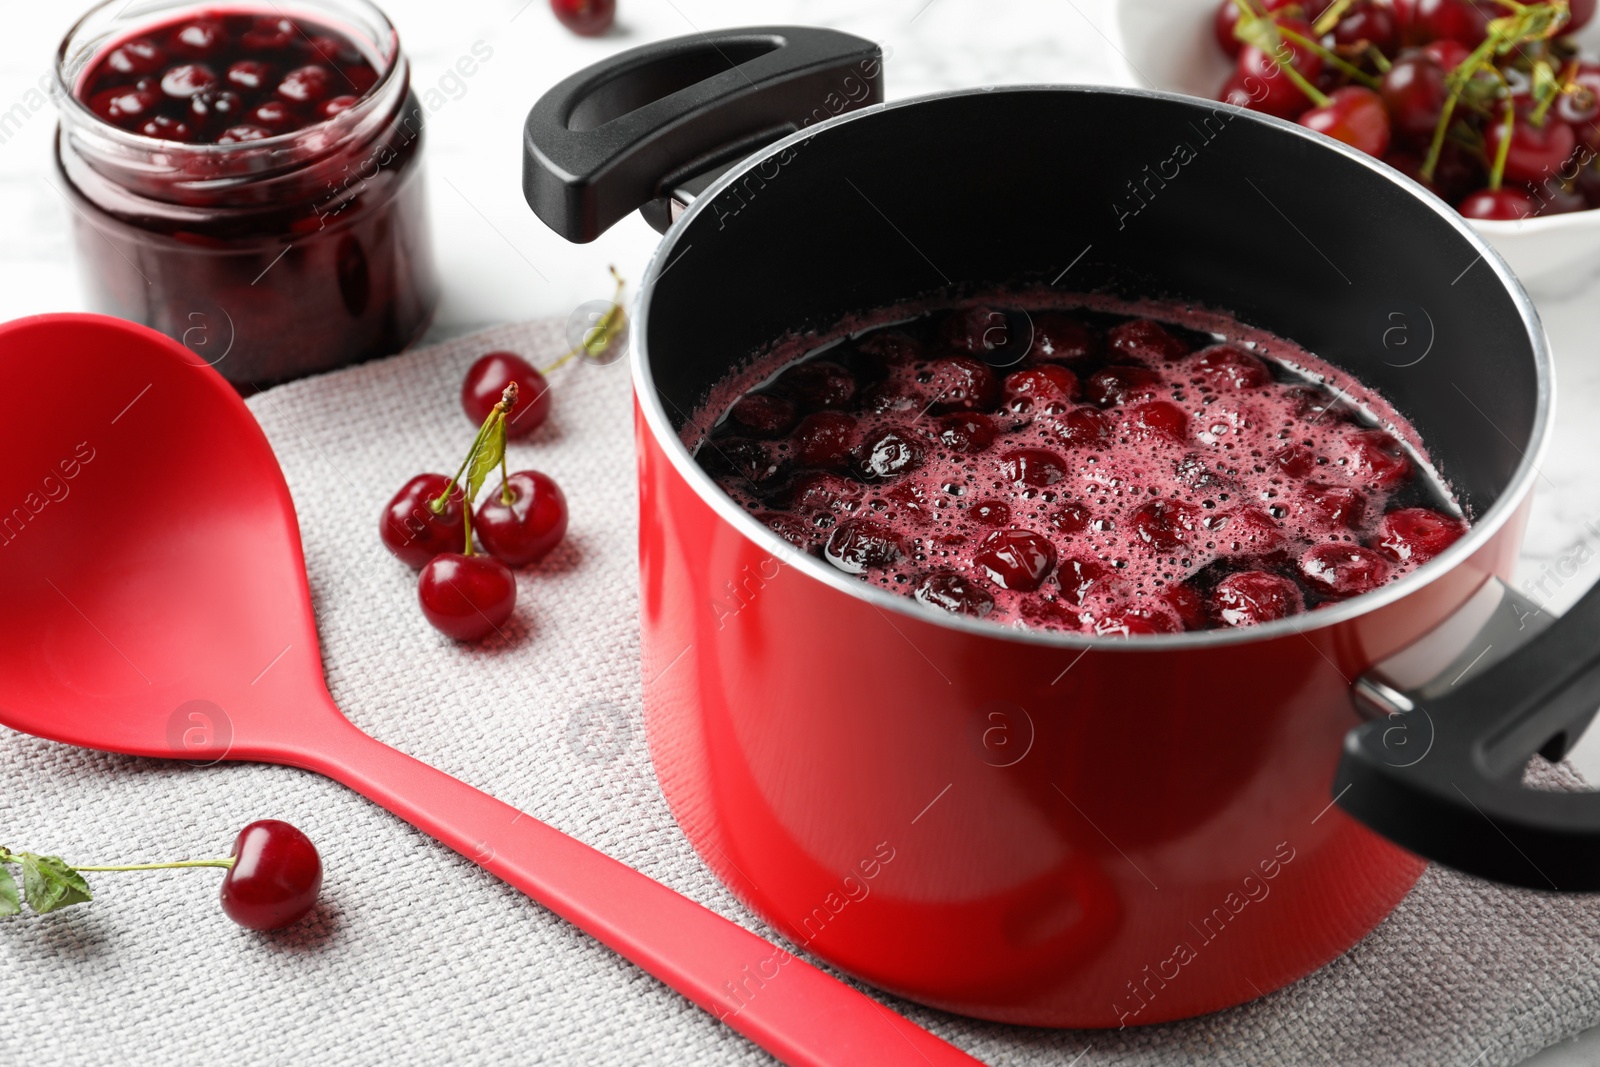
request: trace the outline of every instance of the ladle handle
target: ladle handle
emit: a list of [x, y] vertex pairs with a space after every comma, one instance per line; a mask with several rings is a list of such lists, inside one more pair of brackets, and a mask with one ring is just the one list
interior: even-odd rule
[[347, 724], [323, 743], [317, 757], [292, 760], [345, 784], [485, 868], [662, 981], [791, 1067], [854, 1067], [861, 1064], [914, 1067], [971, 1067], [979, 1062], [868, 997], [789, 953], [601, 852], [456, 779], [363, 734]]

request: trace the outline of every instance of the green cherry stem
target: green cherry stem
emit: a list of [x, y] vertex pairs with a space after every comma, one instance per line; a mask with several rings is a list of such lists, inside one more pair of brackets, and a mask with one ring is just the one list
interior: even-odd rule
[[230, 869], [235, 866], [235, 857], [228, 857], [220, 859], [177, 861], [158, 863], [119, 865], [74, 865], [73, 869], [82, 872], [111, 872], [208, 867], [216, 867]]
[[601, 317], [598, 323], [584, 333], [579, 343], [571, 348], [554, 362], [541, 369], [541, 374], [548, 374], [569, 362], [580, 354], [587, 353], [594, 355], [604, 351], [609, 346], [615, 323], [622, 310], [620, 299], [625, 283], [613, 264], [609, 269], [616, 283], [611, 306]]
[[1313, 30], [1319, 36], [1324, 35], [1334, 29], [1347, 11], [1353, 0], [1335, 0], [1313, 24]]
[[[442, 513], [450, 495], [455, 489], [480, 449], [496, 421], [502, 421], [517, 401], [518, 391], [515, 381], [506, 386], [501, 399], [495, 405], [480, 427], [461, 465], [438, 496], [429, 502], [429, 506], [437, 515]], [[466, 501], [469, 510], [472, 501]]]
[[455, 489], [481, 444], [489, 429], [495, 416], [493, 409], [478, 431], [469, 449], [466, 457], [441, 494], [428, 504], [436, 515], [442, 513], [450, 495]]
[[1508, 102], [1504, 114], [1502, 134], [1489, 175], [1489, 189], [1498, 191], [1502, 184], [1506, 162], [1514, 130], [1514, 108]]
[[[1375, 90], [1380, 86], [1379, 80], [1344, 59], [1318, 42], [1305, 37], [1292, 30], [1279, 26], [1278, 31], [1281, 36], [1315, 54], [1354, 80], [1358, 81], [1366, 87]], [[1319, 105], [1326, 105], [1326, 97]]]
[[1275, 59], [1279, 67], [1305, 96], [1310, 99], [1316, 107], [1326, 107], [1330, 102], [1330, 98], [1314, 86], [1295, 69], [1291, 61], [1286, 59], [1280, 60]]

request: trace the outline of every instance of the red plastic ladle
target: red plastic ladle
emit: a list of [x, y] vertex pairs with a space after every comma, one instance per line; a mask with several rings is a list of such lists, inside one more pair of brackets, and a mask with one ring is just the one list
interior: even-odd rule
[[252, 415], [225, 381], [183, 346], [141, 326], [98, 316], [60, 315], [19, 320], [0, 327], [0, 587], [0, 724], [73, 745], [148, 757], [261, 761], [305, 768], [344, 783], [471, 859], [651, 973], [789, 1065], [970, 1065], [979, 1062], [860, 993], [664, 886], [516, 809], [365, 735], [340, 713], [325, 685], [293, 504], [272, 450]]

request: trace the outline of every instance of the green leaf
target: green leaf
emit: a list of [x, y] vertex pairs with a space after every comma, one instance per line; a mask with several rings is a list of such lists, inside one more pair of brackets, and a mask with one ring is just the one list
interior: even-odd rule
[[35, 912], [43, 914], [92, 900], [92, 894], [84, 878], [58, 856], [41, 856], [25, 851], [21, 856], [24, 880], [24, 893], [28, 904]]
[[467, 475], [466, 499], [469, 503], [474, 500], [484, 481], [501, 463], [505, 453], [506, 441], [506, 430], [504, 418], [497, 418], [484, 434], [472, 456]]
[[0, 866], [0, 917], [15, 915], [21, 911], [18, 889], [14, 877], [6, 866]]

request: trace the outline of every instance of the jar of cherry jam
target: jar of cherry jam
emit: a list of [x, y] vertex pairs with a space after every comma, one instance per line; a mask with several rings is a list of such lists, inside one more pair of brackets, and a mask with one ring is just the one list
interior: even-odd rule
[[85, 15], [64, 39], [55, 64], [61, 114], [56, 156], [71, 204], [79, 270], [93, 309], [146, 324], [175, 338], [241, 388], [257, 387], [400, 351], [425, 331], [438, 301], [421, 170], [422, 110], [409, 86], [409, 66], [387, 17], [365, 0], [300, 0], [294, 3], [143, 2], [128, 16], [126, 0], [108, 0]]

